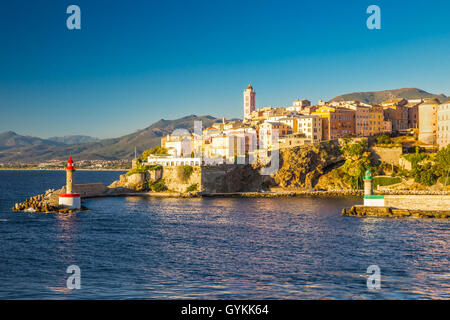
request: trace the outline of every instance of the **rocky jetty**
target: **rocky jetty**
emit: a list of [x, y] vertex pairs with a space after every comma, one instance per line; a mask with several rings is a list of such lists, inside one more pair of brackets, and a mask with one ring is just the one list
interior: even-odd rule
[[367, 217], [387, 217], [400, 218], [405, 217], [428, 218], [450, 218], [450, 210], [441, 211], [423, 210], [402, 209], [398, 209], [387, 207], [377, 207], [357, 205], [347, 209], [343, 209], [341, 214], [346, 216]]
[[[21, 203], [16, 203], [12, 209], [13, 212], [27, 212], [50, 213], [71, 213], [76, 210], [69, 209], [59, 205], [58, 202], [58, 195], [60, 192], [60, 190], [48, 189], [45, 193], [34, 196], [27, 199]], [[86, 208], [82, 206], [81, 210], [86, 210]]]

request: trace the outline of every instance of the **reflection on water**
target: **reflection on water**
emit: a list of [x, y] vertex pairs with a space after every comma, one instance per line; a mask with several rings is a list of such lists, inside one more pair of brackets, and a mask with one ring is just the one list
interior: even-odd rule
[[[450, 298], [449, 250], [450, 246], [450, 223], [446, 220], [359, 218], [340, 216], [341, 209], [361, 201], [355, 198], [341, 199], [314, 198], [244, 199], [235, 198], [183, 199], [159, 199], [135, 197], [91, 199], [84, 203], [91, 211], [68, 215], [11, 214], [8, 208], [18, 195], [10, 195], [0, 206], [0, 294], [0, 298], [92, 298], [237, 299], [389, 299]], [[373, 264], [381, 266], [382, 290], [371, 292], [366, 287], [367, 267]], [[71, 263], [81, 267], [82, 290], [68, 290], [65, 285], [68, 275], [65, 270]], [[32, 173], [29, 182], [33, 185]]]

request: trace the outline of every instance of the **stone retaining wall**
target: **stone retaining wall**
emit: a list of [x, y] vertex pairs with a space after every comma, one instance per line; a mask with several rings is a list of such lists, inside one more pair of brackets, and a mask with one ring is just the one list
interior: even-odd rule
[[382, 161], [389, 164], [397, 166], [399, 166], [399, 161], [400, 157], [403, 153], [402, 151], [402, 147], [382, 148], [384, 147], [371, 147], [370, 149], [372, 158], [375, 160]]
[[162, 177], [167, 188], [171, 191], [181, 192], [185, 192], [188, 187], [192, 185], [197, 184], [198, 190], [201, 190], [202, 186], [202, 171], [200, 166], [192, 166], [193, 170], [188, 179], [184, 179], [179, 170], [181, 170], [183, 166], [164, 166], [162, 170]]

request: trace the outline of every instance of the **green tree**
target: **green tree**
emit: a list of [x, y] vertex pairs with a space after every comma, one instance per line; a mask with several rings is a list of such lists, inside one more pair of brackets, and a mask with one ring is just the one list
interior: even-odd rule
[[431, 186], [435, 184], [436, 184], [438, 176], [439, 176], [437, 172], [437, 166], [430, 163], [426, 163], [425, 165], [417, 165], [412, 174], [415, 182], [420, 183], [426, 186]]
[[444, 148], [437, 152], [435, 159], [436, 163], [438, 163], [443, 172], [445, 172], [445, 173], [450, 170], [450, 145], [449, 145], [445, 148]]
[[435, 161], [438, 168], [439, 174], [441, 176], [441, 180], [440, 180], [446, 187], [449, 183], [450, 179], [450, 145], [448, 145], [448, 146], [438, 151], [435, 158]]
[[386, 134], [384, 134], [380, 136], [377, 139], [377, 144], [391, 144], [392, 141], [390, 136]]
[[368, 143], [367, 139], [362, 139], [361, 141], [353, 142], [349, 140], [344, 139], [344, 144], [342, 148], [341, 146], [341, 153], [346, 157], [354, 157], [356, 156], [361, 157], [368, 149]]
[[166, 148], [159, 146], [143, 151], [141, 156], [140, 159], [146, 159], [151, 155], [164, 155], [168, 154], [168, 152]]
[[428, 158], [428, 155], [425, 153], [421, 152], [421, 151], [420, 147], [416, 147], [416, 149], [415, 153], [408, 154], [404, 156], [405, 159], [411, 162], [411, 165], [413, 171], [416, 167], [417, 167], [420, 162]]

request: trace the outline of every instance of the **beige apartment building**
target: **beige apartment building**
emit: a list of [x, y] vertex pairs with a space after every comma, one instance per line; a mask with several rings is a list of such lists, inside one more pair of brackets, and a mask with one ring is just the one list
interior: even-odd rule
[[297, 122], [297, 128], [293, 132], [297, 133], [301, 133], [305, 135], [306, 139], [310, 140], [312, 143], [316, 143], [322, 141], [322, 118], [316, 115], [306, 115], [295, 118]]
[[450, 144], [450, 102], [439, 104], [437, 111], [437, 143], [439, 148], [443, 148]]
[[313, 115], [305, 115], [300, 114], [288, 117], [284, 116], [279, 116], [271, 117], [264, 122], [275, 122], [281, 123], [287, 125], [291, 129], [290, 131], [294, 134], [300, 133], [304, 135], [306, 139], [305, 141], [308, 140], [312, 143], [316, 143], [321, 141], [322, 137], [322, 120], [319, 116]]
[[418, 109], [419, 115], [419, 133], [418, 140], [426, 144], [436, 144], [437, 126], [437, 113], [439, 104], [438, 104], [437, 100], [433, 100], [428, 102], [428, 101], [423, 103], [419, 105]]

